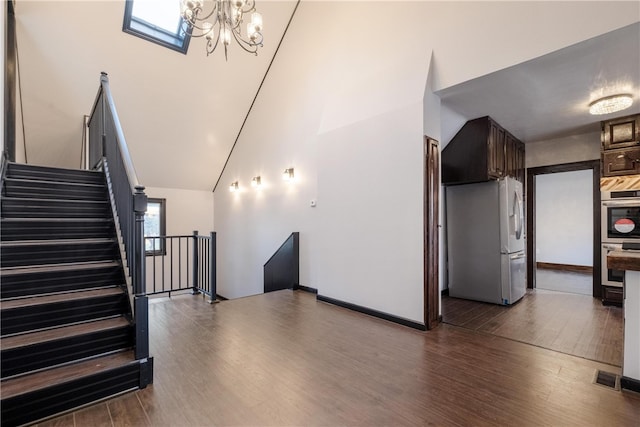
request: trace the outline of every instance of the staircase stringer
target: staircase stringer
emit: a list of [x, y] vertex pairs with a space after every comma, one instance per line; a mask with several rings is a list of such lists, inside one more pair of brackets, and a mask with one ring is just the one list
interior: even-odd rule
[[121, 265], [123, 269], [127, 291], [131, 312], [132, 314], [134, 311], [134, 299], [133, 284], [127, 260], [126, 252], [126, 248], [124, 244], [124, 240], [122, 235], [119, 217], [116, 208], [115, 198], [110, 177], [108, 165], [104, 160], [101, 162], [101, 166], [104, 172], [107, 185], [111, 209], [114, 220], [114, 224], [117, 238], [121, 261]]

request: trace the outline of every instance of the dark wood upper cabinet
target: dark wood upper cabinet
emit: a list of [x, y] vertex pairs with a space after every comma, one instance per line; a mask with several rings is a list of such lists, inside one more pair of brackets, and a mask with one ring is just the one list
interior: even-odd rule
[[632, 115], [601, 122], [602, 164], [601, 170], [603, 177], [620, 176], [627, 175], [640, 174], [640, 115]]
[[508, 176], [515, 177], [524, 183], [524, 144], [512, 135], [491, 118], [487, 116], [468, 121], [442, 151], [442, 183], [446, 185], [481, 182]]
[[601, 137], [603, 150], [607, 150], [640, 145], [640, 115], [634, 115], [601, 122], [602, 124], [602, 133]]
[[602, 154], [602, 163], [603, 161], [602, 175], [606, 177], [626, 175], [640, 174], [640, 146], [610, 150], [605, 150]]

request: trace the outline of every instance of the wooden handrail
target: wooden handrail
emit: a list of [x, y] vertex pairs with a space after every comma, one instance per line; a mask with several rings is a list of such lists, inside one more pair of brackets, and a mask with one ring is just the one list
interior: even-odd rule
[[105, 98], [104, 98], [113, 118], [116, 135], [117, 140], [124, 163], [128, 179], [132, 189], [135, 193], [135, 188], [140, 186], [136, 172], [129, 152], [121, 125], [110, 89], [108, 76], [106, 72], [101, 72], [101, 77], [100, 79], [102, 92]]

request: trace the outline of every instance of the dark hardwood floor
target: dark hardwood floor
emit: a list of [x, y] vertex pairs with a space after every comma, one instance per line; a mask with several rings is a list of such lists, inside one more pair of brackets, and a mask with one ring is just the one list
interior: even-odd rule
[[519, 302], [509, 307], [444, 296], [442, 300], [442, 315], [445, 323], [507, 338], [529, 344], [617, 366], [622, 365], [623, 335], [623, 311], [621, 307], [603, 306], [600, 300], [590, 296], [537, 289], [529, 291]]
[[619, 374], [619, 368], [468, 329], [444, 324], [432, 331], [423, 332], [317, 301], [312, 293], [285, 290], [210, 305], [197, 296], [183, 295], [150, 303], [151, 354], [155, 357], [155, 380], [152, 386], [40, 424], [44, 426], [176, 426], [235, 425], [270, 426], [291, 425], [484, 426], [594, 425], [637, 426], [640, 418], [640, 394], [619, 391], [591, 384], [596, 368]]

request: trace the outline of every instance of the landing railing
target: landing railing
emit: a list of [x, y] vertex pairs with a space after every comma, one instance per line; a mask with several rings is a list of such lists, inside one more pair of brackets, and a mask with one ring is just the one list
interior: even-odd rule
[[123, 258], [128, 279], [129, 292], [132, 297], [133, 312], [135, 327], [135, 357], [139, 360], [146, 360], [149, 356], [148, 321], [148, 299], [146, 295], [145, 278], [144, 219], [147, 206], [147, 197], [144, 192], [144, 187], [140, 185], [130, 156], [111, 93], [107, 74], [103, 72], [100, 79], [100, 87], [88, 121], [89, 135], [88, 153], [90, 170], [102, 168], [105, 172], [118, 233], [124, 248]]
[[209, 297], [209, 302], [216, 302], [216, 233], [212, 232], [207, 236], [198, 235], [198, 231], [194, 231], [192, 235], [161, 236], [145, 237], [145, 246], [147, 253], [147, 295], [170, 294], [174, 292], [190, 290], [192, 294], [202, 293]]

